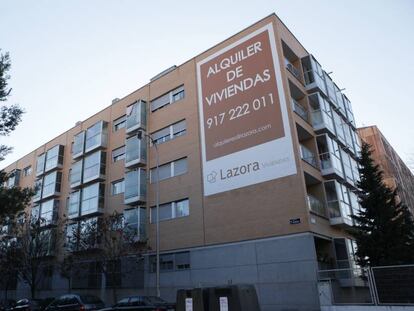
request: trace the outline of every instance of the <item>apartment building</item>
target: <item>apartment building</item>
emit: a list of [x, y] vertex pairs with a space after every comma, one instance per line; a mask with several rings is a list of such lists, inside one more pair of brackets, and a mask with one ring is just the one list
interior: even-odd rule
[[392, 189], [397, 189], [398, 193], [399, 199], [408, 206], [413, 214], [414, 216], [414, 175], [400, 157], [378, 128], [376, 125], [358, 128], [358, 133], [362, 141], [366, 142], [372, 146], [372, 156], [376, 164], [378, 164], [380, 168], [383, 172], [383, 176], [385, 184]]
[[[127, 225], [136, 229], [137, 237], [150, 248], [141, 262], [124, 260], [120, 265], [119, 296], [142, 293], [154, 294], [155, 205], [156, 157], [154, 145], [137, 137], [137, 130], [145, 130], [155, 141], [159, 154], [161, 278], [161, 296], [168, 300], [175, 300], [176, 289], [200, 286], [247, 283], [256, 285], [262, 310], [280, 310], [294, 307], [299, 310], [318, 309], [317, 269], [353, 267], [354, 245], [347, 229], [354, 225], [350, 216], [359, 208], [354, 189], [359, 177], [356, 160], [360, 148], [350, 101], [314, 57], [301, 44], [276, 15], [272, 14], [179, 66], [173, 66], [152, 79], [145, 85], [53, 139], [6, 168], [14, 177], [8, 181], [10, 186], [28, 187], [37, 184], [40, 189], [28, 210], [53, 222], [65, 215], [69, 218], [67, 226], [72, 229], [80, 224], [116, 211], [125, 215]], [[110, 303], [110, 286], [104, 282], [95, 262], [82, 262], [84, 277], [72, 281], [72, 291], [95, 293]], [[67, 284], [53, 268], [39, 295], [47, 296], [67, 292]], [[24, 284], [17, 284], [16, 295], [24, 295]]]

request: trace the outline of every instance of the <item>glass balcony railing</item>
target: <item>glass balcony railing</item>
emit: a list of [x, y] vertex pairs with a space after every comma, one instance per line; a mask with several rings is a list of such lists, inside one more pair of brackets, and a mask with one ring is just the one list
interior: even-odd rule
[[125, 173], [125, 180], [124, 203], [126, 204], [135, 204], [141, 202], [146, 202], [146, 171], [140, 168], [135, 170], [131, 171]]
[[131, 167], [135, 166], [144, 165], [146, 164], [147, 148], [146, 140], [144, 136], [141, 140], [137, 138], [139, 137], [133, 136], [126, 140], [125, 149], [125, 167]]
[[317, 214], [322, 216], [326, 216], [326, 211], [325, 204], [320, 200], [312, 195], [308, 194], [307, 197], [307, 203], [309, 210]]
[[146, 128], [146, 102], [142, 100], [140, 100], [135, 103], [127, 107], [126, 120], [126, 133], [131, 133], [141, 128], [144, 129]]
[[350, 205], [343, 201], [337, 200], [333, 200], [335, 201], [328, 201], [328, 205], [329, 217], [332, 225], [344, 225], [351, 226], [353, 225], [353, 221], [351, 217], [349, 216], [352, 214]]
[[301, 156], [302, 160], [303, 160], [316, 168], [320, 167], [318, 165], [318, 163], [315, 154], [310, 150], [308, 148], [301, 144], [300, 147]]
[[301, 80], [300, 76], [300, 72], [289, 60], [285, 58], [285, 66], [287, 70], [299, 80]]
[[329, 175], [335, 173], [339, 175], [341, 177], [343, 177], [343, 174], [341, 161], [339, 157], [333, 153], [329, 152], [324, 152], [326, 153], [322, 153], [319, 155], [320, 159], [322, 175]]
[[297, 113], [300, 117], [306, 121], [310, 120], [309, 119], [308, 111], [300, 104], [294, 99], [293, 98], [291, 99], [292, 107], [293, 111]]

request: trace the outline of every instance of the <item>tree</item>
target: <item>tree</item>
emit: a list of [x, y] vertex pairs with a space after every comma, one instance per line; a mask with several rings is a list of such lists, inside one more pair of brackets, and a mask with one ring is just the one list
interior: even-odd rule
[[36, 298], [36, 292], [43, 276], [42, 273], [43, 269], [50, 264], [49, 258], [55, 255], [56, 244], [56, 240], [58, 236], [56, 227], [51, 227], [43, 218], [30, 216], [26, 216], [25, 221], [17, 226], [15, 234], [17, 238], [17, 258], [16, 256], [18, 274], [20, 279], [30, 287], [31, 295], [32, 299]]
[[3, 227], [3, 230], [0, 230], [0, 287], [4, 292], [4, 299], [7, 300], [8, 298], [8, 291], [16, 288], [17, 282], [17, 272], [18, 272], [16, 260], [17, 250], [16, 239], [8, 233], [12, 230], [10, 230], [12, 224], [10, 223]]
[[[24, 208], [29, 202], [34, 193], [33, 190], [28, 188], [22, 189], [18, 187], [8, 186], [4, 186], [8, 179], [12, 177], [10, 175], [0, 170], [0, 224], [7, 217], [11, 217]], [[2, 105], [0, 108], [0, 136], [7, 136], [14, 130], [21, 120], [23, 111], [18, 105], [9, 105], [11, 106]], [[11, 67], [11, 63], [9, 53], [1, 53], [0, 49], [0, 102], [5, 102], [11, 93], [11, 88], [8, 87], [8, 81], [11, 77], [8, 73]], [[5, 156], [11, 152], [12, 148], [8, 146], [0, 144], [0, 161], [4, 160]]]
[[[70, 233], [69, 249], [76, 252], [75, 261], [85, 261], [98, 263], [104, 278], [102, 286], [112, 288], [113, 296], [113, 301], [117, 301], [117, 290], [121, 284], [122, 276], [132, 272], [126, 266], [122, 264], [122, 260], [126, 258], [132, 259], [135, 263], [139, 262], [142, 256], [142, 251], [145, 249], [144, 244], [135, 230], [131, 230], [126, 221], [124, 215], [116, 212], [111, 215], [107, 215], [97, 218], [93, 218], [79, 223], [79, 227]], [[72, 269], [72, 274], [76, 273], [76, 269]], [[136, 266], [131, 269], [136, 270]]]
[[397, 202], [397, 193], [386, 186], [383, 182], [383, 174], [378, 165], [375, 165], [371, 155], [372, 153], [369, 145], [364, 143], [362, 147], [361, 154], [359, 161], [361, 179], [357, 186], [359, 188], [358, 192], [361, 210], [357, 215], [352, 216], [356, 223], [354, 235], [356, 240], [357, 248], [356, 254], [358, 263], [363, 266], [375, 266], [401, 264], [412, 263], [414, 259], [414, 223], [411, 215], [407, 207], [403, 204]]

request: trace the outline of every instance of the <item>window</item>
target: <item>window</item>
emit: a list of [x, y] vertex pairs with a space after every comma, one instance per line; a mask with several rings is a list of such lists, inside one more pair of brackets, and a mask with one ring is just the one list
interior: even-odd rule
[[50, 200], [41, 204], [40, 213], [40, 217], [42, 222], [46, 225], [48, 225], [54, 222], [56, 213], [58, 209], [58, 205], [59, 201], [55, 200]]
[[146, 153], [147, 149], [146, 146], [147, 146], [145, 137], [142, 137], [142, 139], [140, 139], [136, 136], [132, 136], [132, 137], [127, 138], [126, 142], [125, 151], [125, 166], [128, 167], [139, 164], [144, 164], [146, 160]]
[[85, 158], [84, 163], [83, 174], [83, 178], [85, 183], [92, 180], [99, 178], [104, 175], [105, 175], [106, 153], [102, 151], [98, 151], [86, 157]]
[[35, 195], [33, 197], [33, 201], [35, 202], [40, 200], [41, 199], [43, 184], [43, 180], [42, 178], [35, 180]]
[[115, 149], [112, 152], [112, 161], [115, 162], [125, 159], [125, 146], [122, 146], [122, 147]]
[[71, 251], [75, 251], [77, 249], [77, 245], [78, 227], [79, 229], [78, 223], [71, 223], [66, 226], [66, 245], [67, 249]]
[[46, 154], [42, 154], [37, 157], [36, 174], [36, 176], [38, 176], [44, 173], [45, 166]]
[[30, 176], [32, 172], [32, 166], [28, 166], [24, 168], [23, 170], [23, 174], [26, 178], [26, 176]]
[[125, 173], [125, 180], [124, 199], [124, 203], [127, 204], [135, 203], [139, 201], [145, 201], [146, 195], [146, 171], [142, 169], [135, 170], [129, 171]]
[[137, 208], [129, 209], [124, 211], [125, 230], [128, 238], [136, 236], [140, 240], [146, 239], [146, 209], [143, 207], [139, 207]]
[[96, 148], [101, 147], [105, 147], [106, 145], [106, 136], [107, 122], [101, 121], [100, 121], [95, 124], [89, 128], [88, 128], [86, 132], [85, 145], [85, 152], [87, 152]]
[[[179, 252], [181, 253], [168, 254], [164, 254], [160, 255], [160, 271], [164, 272], [169, 271], [190, 269], [190, 252]], [[149, 258], [150, 267], [150, 272], [156, 272], [156, 256], [152, 255]]]
[[45, 198], [56, 194], [60, 192], [61, 185], [61, 181], [62, 173], [60, 172], [55, 172], [57, 171], [50, 173], [44, 177], [43, 184], [42, 194], [42, 198]]
[[126, 124], [126, 115], [123, 116], [113, 121], [113, 131], [115, 132], [123, 128], [125, 128]]
[[112, 195], [115, 195], [120, 194], [124, 192], [124, 188], [125, 184], [123, 179], [121, 180], [117, 180], [119, 181], [112, 182]]
[[[183, 200], [175, 201], [176, 202], [171, 202], [163, 204], [160, 204], [159, 209], [159, 211], [160, 221], [178, 218], [188, 216], [189, 214], [189, 202], [188, 198]], [[156, 221], [156, 207], [154, 206], [152, 207], [151, 208], [151, 223], [155, 223]]]
[[63, 163], [64, 146], [60, 145], [56, 145], [56, 146], [52, 148], [47, 151], [46, 156], [45, 172], [49, 171], [62, 165]]
[[187, 121], [183, 120], [181, 121], [173, 124], [165, 128], [159, 130], [153, 133], [152, 134], [152, 138], [153, 136], [154, 143], [159, 144], [166, 142], [180, 136], [184, 135], [186, 132], [186, 122]]
[[[166, 179], [184, 174], [187, 172], [187, 158], [183, 158], [178, 160], [164, 164], [159, 166], [159, 177], [160, 181]], [[157, 168], [152, 168], [150, 172], [151, 183], [153, 183], [157, 181]]]
[[80, 191], [75, 191], [77, 192], [72, 192], [70, 195], [68, 205], [68, 218], [71, 219], [79, 216], [80, 204]]
[[72, 156], [75, 157], [82, 155], [84, 151], [85, 137], [85, 132], [83, 131], [74, 136], [74, 140], [72, 146]]
[[73, 163], [71, 167], [69, 176], [71, 187], [74, 187], [81, 184], [82, 180], [82, 174], [83, 164], [83, 160], [80, 160], [80, 161]]
[[81, 216], [97, 212], [103, 207], [104, 189], [104, 185], [99, 183], [96, 183], [84, 188], [82, 192], [81, 211]]
[[161, 109], [166, 106], [182, 99], [185, 97], [185, 93], [184, 86], [181, 86], [177, 88], [155, 99], [151, 101], [151, 111], [154, 112], [157, 110]]
[[134, 131], [140, 128], [145, 128], [146, 120], [146, 102], [142, 100], [138, 100], [138, 101], [131, 105], [127, 107], [126, 120], [126, 132], [129, 133]]

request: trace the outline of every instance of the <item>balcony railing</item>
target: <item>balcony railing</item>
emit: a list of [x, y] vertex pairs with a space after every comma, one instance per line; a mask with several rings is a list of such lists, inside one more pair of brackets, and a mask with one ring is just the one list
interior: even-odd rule
[[292, 75], [294, 75], [298, 80], [302, 80], [300, 78], [300, 72], [289, 60], [285, 58], [285, 66], [288, 71], [292, 73]]
[[320, 157], [321, 169], [323, 175], [337, 174], [338, 175], [343, 178], [343, 174], [341, 162], [340, 158], [333, 153], [329, 152], [324, 152], [326, 153], [322, 153], [318, 156]]
[[346, 203], [342, 201], [339, 200], [329, 201], [328, 204], [329, 217], [330, 219], [331, 225], [346, 226], [351, 226], [353, 225], [353, 221], [350, 216], [351, 212], [350, 211], [350, 206]]
[[293, 111], [297, 113], [300, 117], [306, 121], [310, 120], [309, 119], [309, 115], [307, 110], [300, 104], [294, 99], [293, 98], [291, 99], [292, 107]]
[[306, 147], [304, 145], [300, 145], [301, 155], [302, 160], [303, 160], [316, 168], [318, 168], [318, 163], [315, 154]]
[[326, 211], [325, 204], [321, 201], [315, 197], [309, 194], [307, 196], [307, 202], [309, 210], [317, 214], [322, 216], [326, 216]]

